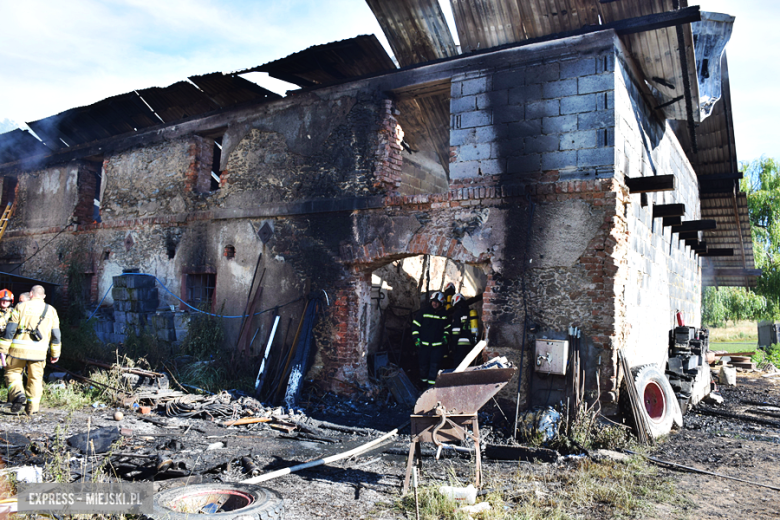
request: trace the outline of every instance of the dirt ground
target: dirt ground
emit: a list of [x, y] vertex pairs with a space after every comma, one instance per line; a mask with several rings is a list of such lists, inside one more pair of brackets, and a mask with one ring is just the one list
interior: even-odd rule
[[[68, 450], [76, 457], [64, 463], [70, 467], [72, 479], [88, 478], [105, 457], [85, 458], [55, 438], [54, 431], [59, 426], [62, 438], [94, 428], [117, 425], [125, 431], [120, 452], [154, 456], [158, 459], [111, 458], [114, 471], [138, 469], [138, 479], [154, 475], [159, 460], [172, 459], [174, 469], [154, 477], [161, 487], [181, 484], [180, 472], [198, 474], [189, 482], [208, 481], [234, 482], [247, 478], [239, 458], [250, 455], [262, 473], [349, 450], [406, 421], [408, 411], [367, 401], [340, 402], [334, 398], [321, 400], [290, 420], [304, 424], [317, 434], [306, 438], [296, 433], [280, 432], [262, 424], [227, 428], [202, 419], [179, 419], [156, 416], [157, 425], [130, 414], [117, 424], [110, 409], [96, 410], [91, 408], [71, 413], [50, 409], [32, 418], [0, 417], [5, 431], [24, 434], [33, 443], [32, 449], [14, 452], [4, 449], [2, 456], [6, 466], [52, 463], [47, 451]], [[285, 501], [285, 518], [372, 519], [399, 519], [404, 517], [394, 504], [399, 500], [409, 441], [408, 428], [392, 441], [358, 457], [284, 476], [263, 484], [281, 493]], [[649, 455], [666, 461], [780, 488], [780, 416], [752, 415], [778, 424], [774, 426], [692, 412], [686, 414], [684, 427], [651, 450]], [[639, 518], [679, 519], [742, 518], [780, 518], [780, 492], [753, 484], [664, 468], [660, 473], [674, 481], [678, 496], [673, 501], [660, 503], [640, 514]], [[711, 409], [747, 415], [746, 409], [757, 409], [757, 403], [780, 407], [779, 378], [764, 378], [759, 374], [739, 374], [737, 387], [720, 389], [725, 401], [720, 405], [704, 405]], [[571, 472], [577, 460], [560, 460], [556, 463], [537, 463], [483, 460], [483, 470], [488, 484], [535, 478], [538, 493], [555, 493], [555, 489], [544, 489], [556, 472]], [[446, 454], [441, 461], [424, 455], [421, 485], [455, 480], [467, 485], [473, 477], [474, 463], [468, 457]], [[609, 509], [577, 510], [573, 516], [584, 518], [614, 518]], [[484, 423], [484, 433], [490, 438], [491, 426]], [[515, 505], [507, 501], [508, 512]]]

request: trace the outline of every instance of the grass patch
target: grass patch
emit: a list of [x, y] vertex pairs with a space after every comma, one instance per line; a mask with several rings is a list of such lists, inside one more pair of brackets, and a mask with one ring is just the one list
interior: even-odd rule
[[710, 350], [717, 351], [721, 351], [721, 350], [734, 353], [735, 352], [740, 352], [755, 351], [757, 348], [757, 342], [710, 342], [709, 346]]
[[729, 343], [736, 342], [757, 344], [758, 340], [757, 323], [753, 321], [744, 320], [746, 321], [727, 322], [722, 326], [709, 328], [709, 335], [710, 343]]
[[[668, 503], [679, 506], [688, 505], [688, 500], [678, 494], [671, 479], [660, 474], [658, 470], [639, 457], [633, 457], [627, 462], [581, 460], [575, 467], [542, 469], [538, 466], [521, 466], [516, 474], [508, 478], [498, 475], [486, 476], [485, 489], [497, 489], [477, 498], [478, 502], [488, 501], [493, 508], [477, 517], [485, 520], [565, 520], [583, 518], [624, 518], [651, 517], [656, 504]], [[469, 518], [465, 513], [457, 511], [455, 501], [443, 497], [437, 489], [447, 482], [430, 482], [418, 489], [421, 519], [459, 520]], [[413, 491], [398, 500], [394, 508], [408, 518], [414, 518], [416, 510]]]

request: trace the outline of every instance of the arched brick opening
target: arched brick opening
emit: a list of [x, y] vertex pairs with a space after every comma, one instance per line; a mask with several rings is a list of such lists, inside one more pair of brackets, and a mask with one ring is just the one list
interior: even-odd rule
[[378, 240], [353, 249], [354, 261], [344, 265], [348, 274], [337, 286], [334, 297], [331, 318], [335, 321], [330, 353], [325, 361], [330, 389], [338, 393], [349, 393], [354, 391], [354, 385], [365, 386], [369, 384], [368, 358], [370, 307], [376, 304], [372, 299], [372, 272], [393, 262], [423, 255], [444, 258], [460, 264], [477, 265], [485, 273], [484, 300], [481, 320], [485, 327], [490, 327], [492, 291], [495, 287], [489, 253], [483, 253], [476, 256], [466, 249], [460, 241], [441, 234], [417, 233], [412, 236], [404, 250], [388, 251]]

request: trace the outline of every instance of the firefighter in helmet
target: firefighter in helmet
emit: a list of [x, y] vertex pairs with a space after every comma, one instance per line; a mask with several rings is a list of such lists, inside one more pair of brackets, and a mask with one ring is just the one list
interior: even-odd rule
[[[60, 357], [61, 341], [58, 316], [56, 310], [44, 302], [45, 292], [43, 286], [37, 285], [30, 290], [31, 300], [21, 303], [11, 311], [3, 338], [0, 341], [0, 362], [5, 368], [5, 380], [8, 387], [8, 402], [12, 404], [11, 413], [20, 413], [23, 407], [28, 415], [36, 413], [39, 408], [43, 385], [43, 376], [47, 353], [52, 363], [56, 363]], [[27, 367], [27, 382], [23, 385], [23, 371]]]
[[0, 292], [0, 335], [4, 334], [10, 316], [14, 301], [14, 296], [10, 290], [6, 289], [2, 289]]
[[442, 292], [436, 292], [431, 295], [429, 305], [420, 309], [413, 320], [412, 335], [418, 350], [419, 372], [419, 378], [426, 384], [434, 384], [442, 359], [447, 351], [449, 331], [451, 327], [450, 320], [445, 308], [445, 298]]

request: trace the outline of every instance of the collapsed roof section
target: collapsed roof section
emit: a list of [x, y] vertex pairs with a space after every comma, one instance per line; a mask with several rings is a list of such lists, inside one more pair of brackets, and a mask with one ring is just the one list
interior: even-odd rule
[[17, 130], [0, 135], [0, 164], [21, 161], [29, 157], [46, 155], [81, 145], [121, 135], [139, 132], [163, 123], [170, 123], [199, 116], [222, 109], [232, 108], [247, 102], [255, 103], [280, 99], [278, 95], [240, 77], [218, 73], [190, 77], [188, 81], [181, 81], [164, 88], [155, 87], [111, 97], [87, 106], [70, 109], [50, 117], [26, 123], [41, 140], [36, 139], [28, 132]]
[[263, 65], [240, 71], [236, 74], [243, 74], [253, 72], [265, 72], [274, 78], [304, 87], [311, 87], [330, 84], [363, 76], [391, 71], [397, 68], [375, 35], [362, 35], [353, 38], [322, 45], [318, 45]]

